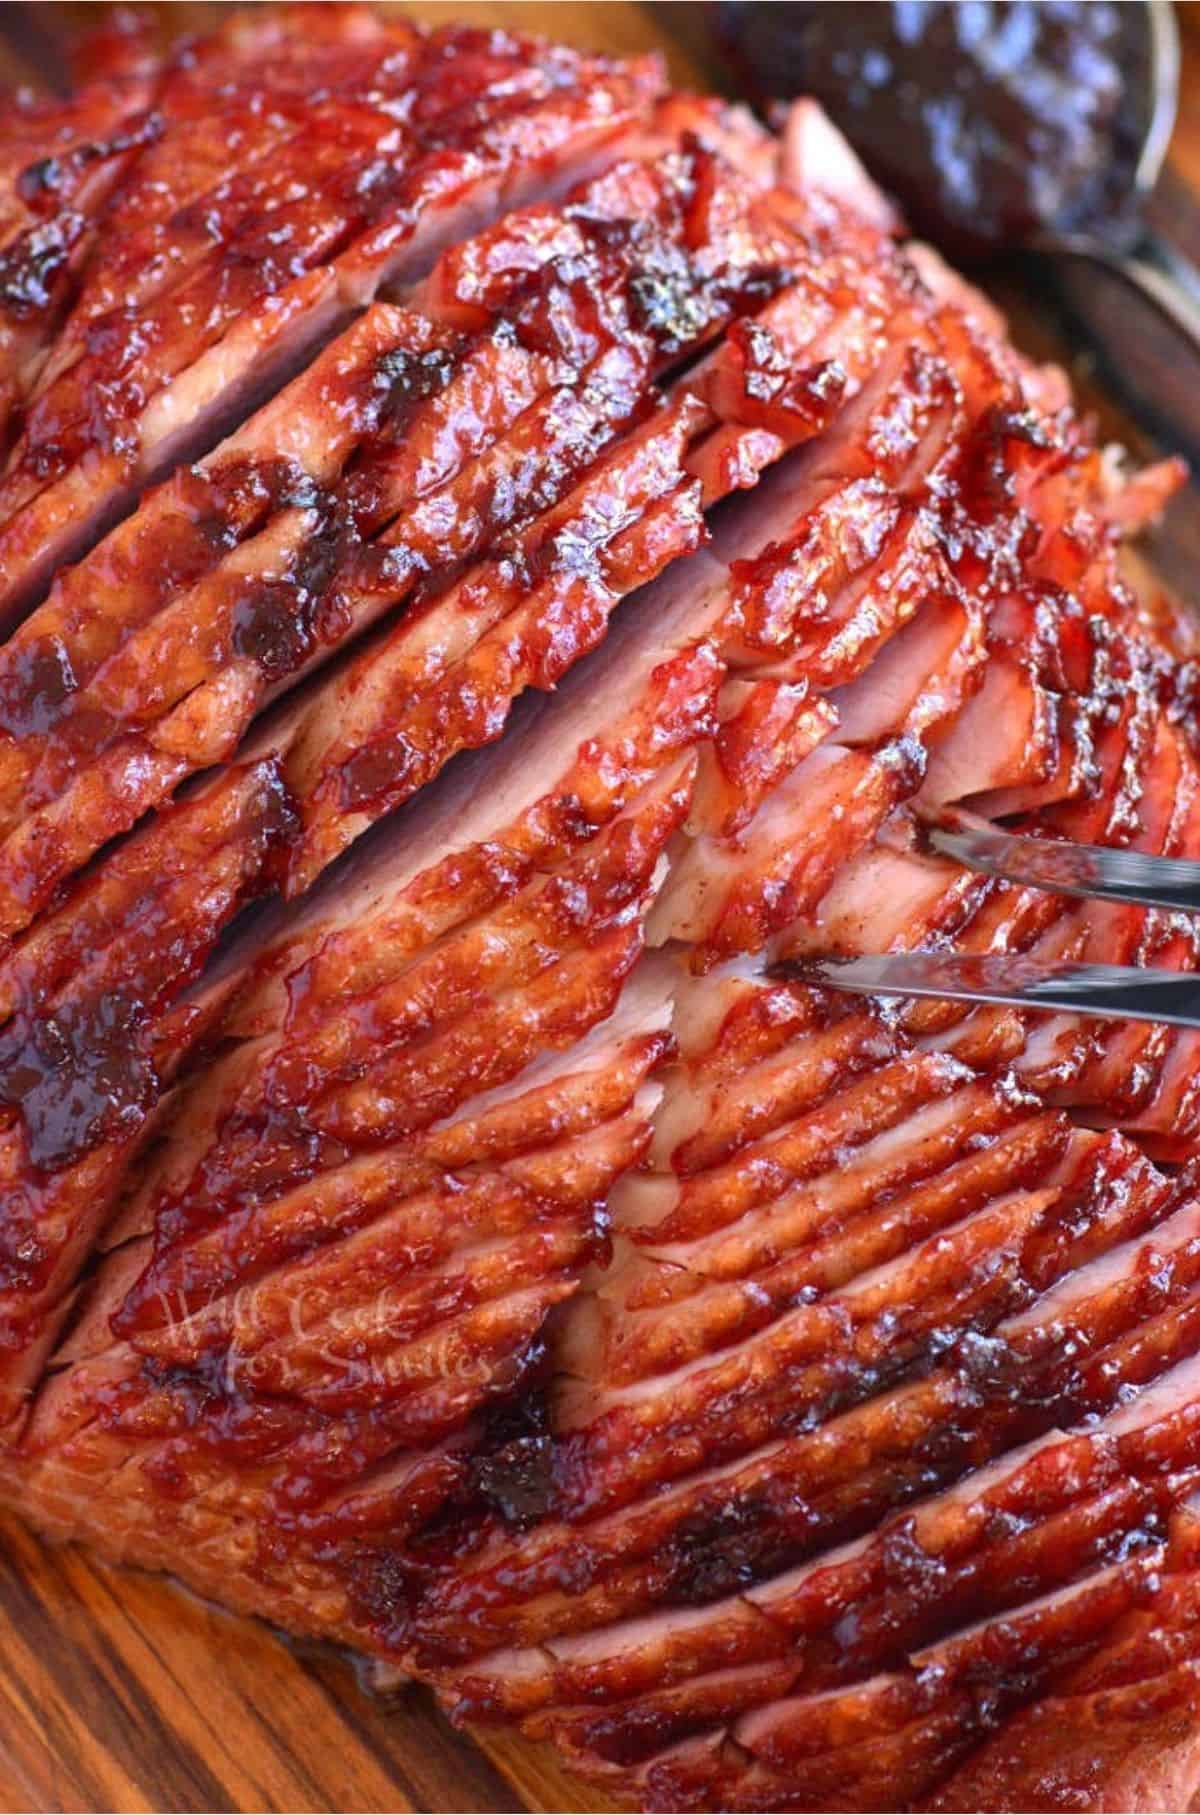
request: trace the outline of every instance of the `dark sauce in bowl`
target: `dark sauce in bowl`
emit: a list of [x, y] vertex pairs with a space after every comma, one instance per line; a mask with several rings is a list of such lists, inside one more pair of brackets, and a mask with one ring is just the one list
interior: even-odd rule
[[746, 89], [760, 100], [813, 94], [844, 131], [876, 178], [897, 197], [911, 223], [963, 259], [1027, 241], [1042, 229], [1069, 230], [1119, 213], [1128, 202], [1144, 123], [1136, 99], [1147, 89], [1141, 7], [1098, 0], [874, 0], [868, 5], [809, 0], [757, 5], [754, 0], [718, 0], [718, 28]]

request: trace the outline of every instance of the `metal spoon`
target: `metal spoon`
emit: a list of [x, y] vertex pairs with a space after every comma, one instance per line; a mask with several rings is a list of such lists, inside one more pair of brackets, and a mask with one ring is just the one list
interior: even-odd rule
[[1145, 221], [1141, 210], [1157, 185], [1177, 116], [1180, 72], [1179, 33], [1172, 0], [1141, 0], [1138, 6], [1125, 5], [1126, 14], [1139, 13], [1144, 21], [1148, 53], [1143, 61], [1148, 75], [1143, 105], [1145, 133], [1132, 177], [1130, 204], [1120, 212], [1072, 231], [1048, 227], [1032, 237], [1028, 248], [1045, 254], [1092, 260], [1121, 278], [1153, 304], [1200, 349], [1200, 272], [1166, 239]]
[[661, 15], [700, 48], [722, 47], [714, 79], [763, 103], [814, 93], [885, 188], [897, 194], [911, 222], [961, 263], [1020, 252], [1093, 262], [1122, 279], [1200, 346], [1200, 276], [1178, 250], [1145, 224], [1143, 209], [1159, 178], [1178, 109], [1180, 38], [1171, 0], [1045, 4], [1045, 0], [888, 0], [852, 6], [841, 0], [796, 0], [774, 6], [757, 0], [721, 0], [713, 7], [667, 6]]

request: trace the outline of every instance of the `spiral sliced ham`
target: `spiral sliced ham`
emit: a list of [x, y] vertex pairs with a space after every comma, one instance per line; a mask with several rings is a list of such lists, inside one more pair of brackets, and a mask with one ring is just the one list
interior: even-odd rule
[[1181, 480], [1174, 462], [1134, 476], [1073, 412], [1064, 377], [1022, 358], [990, 305], [903, 230], [827, 121], [802, 101], [778, 141], [738, 110], [667, 91], [658, 68], [336, 6], [255, 9], [161, 66], [127, 35], [105, 44], [76, 100], [18, 114], [0, 136], [0, 590], [10, 623], [0, 673], [0, 1498], [50, 1536], [77, 1538], [308, 1638], [333, 1639], [427, 1682], [456, 1719], [509, 1722], [621, 1798], [659, 1809], [1182, 1808], [1200, 1784], [1200, 1045], [1189, 1031], [944, 1003], [858, 1003], [773, 976], [777, 957], [938, 947], [1196, 970], [1193, 922], [1168, 912], [1073, 900], [972, 874], [928, 851], [923, 822], [948, 810], [1044, 836], [1200, 859], [1195, 637], [1125, 549]]

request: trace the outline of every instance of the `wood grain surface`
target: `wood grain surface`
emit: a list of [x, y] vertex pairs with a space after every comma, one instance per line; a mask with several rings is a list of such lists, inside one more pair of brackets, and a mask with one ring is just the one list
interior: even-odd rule
[[[293, 1646], [258, 1624], [231, 1618], [155, 1577], [107, 1568], [74, 1548], [48, 1549], [15, 1524], [0, 1521], [0, 1811], [351, 1811], [604, 1810], [615, 1806], [569, 1777], [547, 1752], [503, 1735], [466, 1736], [453, 1730], [419, 1687], [380, 1696], [363, 1688], [349, 1659]], [[988, 282], [1013, 317], [1015, 334], [1034, 353], [1066, 362], [1105, 431], [1147, 456], [1163, 443], [1163, 422], [1130, 417], [1126, 370], [1112, 343], [1113, 319], [1082, 319], [1070, 296], [1043, 272], [996, 273]], [[458, 18], [544, 32], [576, 44], [626, 53], [661, 47], [677, 81], [703, 86], [708, 73], [689, 45], [684, 9], [623, 1], [416, 0], [407, 10], [430, 22]], [[1181, 7], [1186, 39], [1183, 99], [1162, 205], [1167, 228], [1200, 253], [1200, 4]], [[88, 6], [0, 4], [0, 84], [43, 80], [62, 47], [88, 22]], [[1200, 515], [1195, 489], [1176, 505], [1158, 544], [1158, 560], [1169, 573], [1196, 572]], [[165, 38], [206, 25], [221, 9], [213, 4], [178, 4], [155, 7]], [[1178, 363], [1180, 352], [1155, 341], [1151, 359]], [[1156, 332], [1152, 324], [1138, 325], [1139, 343]]]

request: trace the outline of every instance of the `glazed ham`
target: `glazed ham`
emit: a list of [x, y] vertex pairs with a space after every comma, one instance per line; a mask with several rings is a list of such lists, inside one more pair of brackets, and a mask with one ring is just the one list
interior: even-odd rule
[[1200, 859], [1195, 644], [1123, 546], [1180, 482], [1175, 464], [1129, 476], [1073, 412], [1064, 379], [1021, 358], [991, 306], [917, 245], [811, 103], [775, 138], [738, 111], [666, 91], [660, 73], [493, 32], [420, 28], [355, 7], [257, 8], [162, 66], [131, 37], [108, 42], [75, 101], [19, 114], [3, 138], [0, 569], [10, 627], [0, 659], [0, 1497], [28, 1519], [310, 1638], [333, 1639], [430, 1685], [456, 1719], [509, 1722], [624, 1799], [661, 1809], [1181, 1808], [1200, 1784], [1197, 1496], [1200, 1492], [1200, 1047], [1188, 1031], [943, 1003], [860, 1003], [772, 976], [777, 958], [937, 947], [1196, 970], [1190, 918], [1058, 896], [965, 872], [926, 847], [931, 812], [1000, 821], [1034, 835]]
[[[0, 608], [19, 609], [36, 596], [57, 563], [75, 556], [148, 480], [212, 444], [224, 424], [308, 356], [385, 284], [409, 284], [426, 271], [440, 248], [524, 193], [560, 183], [621, 128], [636, 127], [657, 79], [650, 68], [614, 66], [495, 34], [452, 27], [429, 35], [350, 6], [237, 20], [196, 58], [189, 46], [165, 78], [159, 102], [164, 129], [103, 224], [101, 250], [34, 389], [0, 483]], [[321, 98], [321, 129], [313, 133], [309, 111], [314, 90]]]

